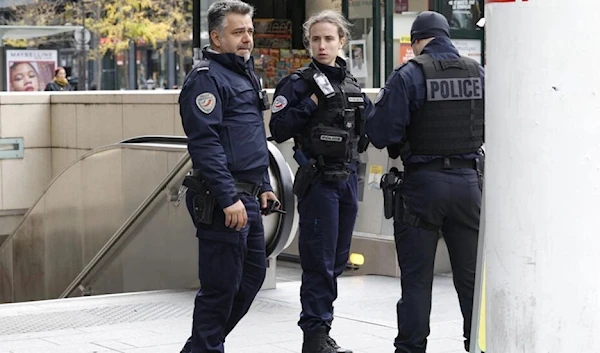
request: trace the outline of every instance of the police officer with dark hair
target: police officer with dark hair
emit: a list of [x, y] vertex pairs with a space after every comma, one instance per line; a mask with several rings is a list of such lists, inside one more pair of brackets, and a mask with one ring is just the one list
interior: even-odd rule
[[183, 127], [188, 138], [188, 148], [193, 164], [193, 173], [186, 178], [184, 184], [188, 186], [187, 205], [197, 230], [199, 257], [199, 276], [201, 287], [195, 299], [192, 334], [181, 352], [204, 353], [224, 352], [224, 339], [248, 310], [264, 280], [266, 272], [265, 241], [261, 213], [270, 202], [279, 203], [270, 186], [268, 174], [269, 157], [263, 119], [263, 111], [269, 108], [268, 100], [255, 74], [251, 54], [253, 47], [253, 7], [239, 0], [226, 0], [213, 3], [208, 10], [210, 46], [203, 50], [203, 59], [186, 77], [179, 99]]
[[347, 264], [357, 211], [358, 192], [357, 171], [359, 155], [367, 146], [364, 125], [367, 109], [371, 107], [371, 103], [362, 92], [355, 78], [349, 72], [345, 61], [337, 55], [347, 43], [349, 38], [348, 24], [340, 13], [328, 10], [312, 15], [304, 25], [304, 35], [313, 58], [310, 65], [283, 79], [277, 86], [273, 103], [270, 129], [275, 141], [282, 142], [294, 137], [295, 145], [295, 158], [299, 165], [294, 184], [294, 191], [298, 198], [298, 208], [300, 219], [299, 250], [303, 272], [300, 297], [302, 306], [299, 324], [304, 333], [302, 353], [325, 353], [352, 352], [339, 346], [329, 335], [333, 318], [333, 303], [337, 297], [337, 278], [344, 270]]
[[387, 147], [391, 158], [401, 157], [404, 165], [404, 180], [396, 192], [394, 219], [394, 233], [401, 274], [402, 297], [397, 303], [398, 335], [395, 340], [396, 353], [425, 353], [429, 328], [434, 261], [439, 234], [443, 235], [449, 251], [454, 281], [464, 321], [465, 347], [468, 351], [471, 326], [480, 211], [483, 156], [481, 152], [484, 136], [483, 68], [472, 59], [461, 57], [449, 38], [449, 26], [445, 17], [437, 13], [427, 11], [418, 15], [411, 28], [411, 44], [416, 57], [393, 71], [376, 99], [374, 108], [367, 120], [366, 130], [370, 140], [377, 149]]

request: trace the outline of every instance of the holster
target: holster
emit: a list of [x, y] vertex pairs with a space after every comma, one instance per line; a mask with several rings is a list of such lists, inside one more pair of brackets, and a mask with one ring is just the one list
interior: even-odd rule
[[402, 208], [402, 203], [401, 187], [402, 181], [402, 173], [397, 170], [397, 168], [392, 168], [389, 172], [384, 174], [380, 182], [380, 186], [383, 194], [384, 204], [384, 217], [387, 219], [397, 216], [398, 211]]
[[296, 173], [294, 182], [293, 186], [293, 190], [294, 194], [298, 197], [304, 197], [305, 195], [316, 178], [318, 173], [318, 170], [316, 165], [316, 161], [311, 159], [306, 165], [299, 167]]
[[216, 202], [216, 200], [212, 195], [206, 186], [204, 181], [190, 175], [189, 175], [184, 178], [183, 185], [196, 194], [193, 198], [192, 203], [195, 222], [208, 225], [212, 224]]
[[475, 161], [475, 165], [478, 177], [479, 187], [480, 191], [483, 191], [484, 177], [484, 160], [483, 156], [480, 158], [476, 158]]
[[366, 151], [368, 147], [370, 142], [367, 136], [366, 135], [362, 135], [359, 139], [357, 149], [358, 153], [362, 153]]

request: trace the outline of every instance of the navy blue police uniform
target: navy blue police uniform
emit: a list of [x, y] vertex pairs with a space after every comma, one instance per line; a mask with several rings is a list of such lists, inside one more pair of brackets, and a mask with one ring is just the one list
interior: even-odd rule
[[411, 32], [413, 39], [436, 37], [425, 46], [422, 54], [392, 72], [376, 99], [374, 108], [367, 119], [366, 130], [370, 140], [377, 149], [387, 147], [391, 158], [401, 157], [404, 165], [404, 179], [397, 193], [398, 201], [394, 216], [394, 235], [401, 274], [402, 296], [397, 305], [398, 335], [395, 340], [396, 353], [425, 353], [430, 328], [429, 321], [435, 252], [441, 230], [449, 251], [454, 281], [464, 322], [465, 349], [468, 349], [471, 326], [480, 210], [483, 156], [481, 152], [484, 132], [483, 84], [484, 70], [475, 60], [461, 57], [449, 38], [448, 22], [438, 13], [426, 12], [418, 16]]
[[[188, 139], [188, 148], [193, 164], [192, 176], [197, 182], [199, 190], [188, 189], [186, 199], [188, 209], [197, 229], [199, 257], [199, 278], [201, 286], [195, 299], [192, 334], [182, 352], [205, 353], [224, 352], [223, 340], [246, 313], [262, 284], [266, 273], [266, 261], [264, 231], [257, 195], [271, 190], [268, 173], [269, 157], [262, 112], [266, 108], [262, 99], [264, 93], [255, 75], [252, 59], [245, 62], [243, 58], [234, 54], [220, 54], [204, 48], [203, 53], [204, 58], [186, 77], [179, 99], [183, 127]], [[243, 201], [248, 218], [247, 225], [240, 230], [226, 227], [223, 209], [234, 204], [239, 200]], [[199, 210], [214, 211], [207, 221], [200, 219]], [[213, 209], [211, 203], [204, 203], [206, 194], [212, 195]]]
[[[351, 352], [339, 347], [328, 334], [333, 320], [333, 303], [337, 297], [337, 277], [344, 271], [348, 260], [353, 230], [357, 213], [358, 187], [357, 168], [359, 161], [359, 153], [366, 149], [364, 127], [366, 113], [372, 105], [369, 99], [362, 93], [359, 85], [347, 70], [345, 61], [338, 56], [335, 67], [323, 65], [314, 60], [310, 65], [283, 79], [277, 86], [272, 107], [272, 115], [269, 126], [273, 139], [279, 143], [294, 137], [295, 145], [294, 157], [300, 166], [296, 176], [294, 189], [298, 199], [298, 210], [300, 218], [299, 250], [302, 269], [301, 301], [302, 309], [299, 324], [305, 336], [302, 352]], [[318, 105], [310, 98], [313, 93], [318, 97]], [[323, 74], [328, 80], [330, 85], [323, 81]]]

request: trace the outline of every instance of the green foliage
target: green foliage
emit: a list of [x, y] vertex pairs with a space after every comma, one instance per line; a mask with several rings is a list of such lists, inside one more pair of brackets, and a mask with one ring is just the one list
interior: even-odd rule
[[167, 23], [154, 21], [156, 14], [160, 12], [160, 4], [163, 2], [159, 0], [111, 0], [103, 2], [103, 14], [101, 18], [89, 23], [89, 28], [98, 34], [103, 39], [99, 44], [100, 51], [103, 55], [109, 51], [117, 53], [123, 52], [129, 48], [129, 41], [132, 40], [137, 42], [148, 43], [155, 47], [158, 40], [166, 40], [169, 34], [169, 26]]

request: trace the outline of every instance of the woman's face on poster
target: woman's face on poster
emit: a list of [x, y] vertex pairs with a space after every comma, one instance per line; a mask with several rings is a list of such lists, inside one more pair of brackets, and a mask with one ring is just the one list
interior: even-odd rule
[[36, 71], [30, 64], [26, 63], [20, 63], [11, 67], [10, 74], [11, 91], [38, 91], [40, 87], [39, 86], [39, 79], [38, 75]]

